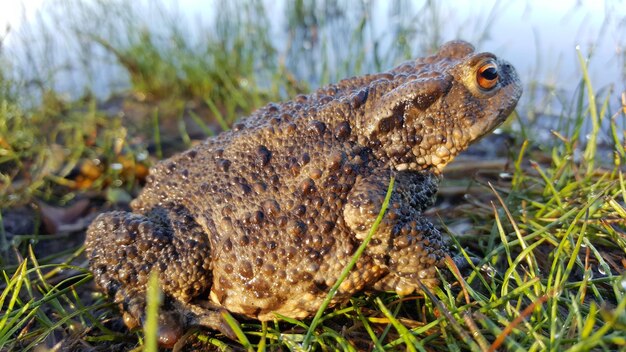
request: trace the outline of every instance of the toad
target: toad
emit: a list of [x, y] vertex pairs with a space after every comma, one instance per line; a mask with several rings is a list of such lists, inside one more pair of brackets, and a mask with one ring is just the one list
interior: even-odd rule
[[279, 315], [299, 319], [313, 316], [367, 234], [381, 209], [391, 177], [396, 178], [389, 206], [378, 229], [346, 280], [341, 285], [331, 304], [338, 305], [363, 289], [394, 291], [401, 295], [438, 284], [436, 268], [441, 268], [449, 251], [439, 231], [421, 213], [433, 204], [440, 175], [446, 164], [473, 142], [499, 126], [513, 110], [523, 90], [513, 66], [490, 53], [476, 53], [470, 44], [457, 40], [442, 45], [436, 54], [401, 64], [390, 71], [346, 79], [283, 103], [270, 103], [234, 125], [232, 129], [209, 139], [185, 152], [152, 166], [145, 188], [131, 204], [132, 212], [117, 211], [100, 214], [87, 230], [86, 251], [97, 285], [118, 304], [129, 327], [138, 326], [144, 318], [146, 284], [151, 271], [156, 269], [165, 300], [159, 316], [161, 344], [172, 345], [189, 326], [200, 325], [233, 335], [222, 317], [221, 310], [264, 321], [275, 319]]

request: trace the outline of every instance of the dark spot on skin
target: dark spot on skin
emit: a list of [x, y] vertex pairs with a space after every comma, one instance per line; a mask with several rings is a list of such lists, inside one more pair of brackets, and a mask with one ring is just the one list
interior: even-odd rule
[[[333, 101], [334, 99], [330, 94], [326, 96], [325, 96], [320, 99], [320, 103], [325, 104], [327, 104]], [[327, 92], [327, 94], [329, 93], [331, 92]]]
[[333, 222], [328, 221], [324, 221], [322, 224], [322, 233], [327, 234], [331, 233], [335, 225]]
[[262, 204], [263, 209], [268, 216], [273, 217], [280, 213], [280, 206], [276, 200], [271, 199], [269, 200], [265, 200]]
[[222, 208], [221, 213], [222, 216], [227, 217], [232, 216], [234, 212], [234, 209], [232, 205], [227, 205]]
[[291, 158], [287, 167], [287, 168], [292, 176], [295, 177], [299, 175], [301, 168], [299, 164], [295, 158]]
[[378, 125], [378, 132], [381, 134], [385, 134], [389, 132], [391, 130], [392, 126], [392, 120], [391, 118], [387, 118], [382, 120], [381, 120]]
[[127, 246], [127, 252], [126, 254], [127, 258], [131, 260], [137, 258], [137, 254], [138, 255], [136, 247], [132, 246], [133, 247], [129, 246], [128, 248]]
[[309, 163], [311, 159], [309, 154], [307, 153], [303, 153], [301, 157], [301, 161], [302, 165], [305, 165]]
[[250, 279], [254, 276], [253, 268], [250, 262], [244, 261], [240, 263], [239, 264], [239, 273], [242, 278], [246, 279]]
[[232, 273], [234, 269], [232, 264], [228, 263], [224, 266], [224, 271], [227, 273]]
[[306, 212], [306, 207], [303, 205], [300, 205], [296, 206], [293, 212], [295, 216], [302, 217]]
[[251, 193], [252, 189], [251, 188], [248, 184], [242, 183], [238, 183], [239, 188], [241, 195], [246, 195], [250, 193]]
[[226, 252], [230, 252], [232, 250], [233, 246], [232, 242], [230, 238], [228, 238], [224, 241], [223, 250]]
[[286, 124], [285, 129], [286, 133], [290, 134], [294, 134], [296, 132], [297, 128], [296, 124], [289, 122], [291, 123], [287, 123], [287, 126]]
[[[258, 280], [258, 279], [252, 281], [247, 288], [249, 288], [257, 299], [265, 298], [270, 297], [271, 293], [269, 284], [264, 280]], [[259, 310], [260, 312], [260, 307]]]
[[139, 241], [138, 240], [137, 247], [139, 250], [144, 252], [149, 250], [151, 248], [150, 244], [146, 241]]
[[295, 257], [298, 252], [298, 251], [295, 247], [291, 246], [287, 248], [285, 252], [285, 256], [287, 259], [291, 259]]
[[284, 113], [280, 115], [280, 119], [284, 122], [290, 122], [292, 119], [291, 115], [288, 113]]
[[219, 168], [222, 172], [228, 172], [231, 164], [230, 160], [224, 159], [219, 159], [217, 162], [217, 164]]
[[279, 111], [279, 105], [278, 105], [274, 103], [269, 103], [267, 106], [267, 110], [272, 113]]
[[220, 276], [219, 281], [221, 287], [225, 289], [228, 289], [232, 288], [232, 281], [226, 276]]
[[314, 120], [310, 122], [308, 126], [308, 130], [313, 132], [319, 135], [323, 135], [326, 129], [326, 124], [320, 121]]
[[340, 140], [343, 140], [349, 137], [351, 133], [351, 128], [349, 123], [345, 121], [343, 121], [338, 124], [335, 129], [335, 137]]
[[286, 279], [288, 283], [292, 284], [296, 284], [299, 280], [300, 274], [298, 270], [294, 268], [289, 268], [291, 269], [287, 269], [286, 273], [287, 275]]
[[293, 220], [291, 221], [290, 221], [287, 229], [288, 233], [293, 237], [295, 237], [303, 235], [306, 231], [306, 224], [301, 221], [297, 220]]
[[121, 245], [127, 245], [131, 243], [135, 240], [135, 233], [128, 231], [128, 229], [124, 227], [122, 227], [113, 233], [115, 233], [115, 237], [116, 243], [120, 244]]
[[262, 166], [266, 166], [270, 161], [272, 153], [270, 152], [266, 146], [262, 145], [261, 145], [257, 147], [256, 151], [260, 165]]
[[350, 101], [350, 105], [352, 109], [356, 109], [363, 105], [367, 99], [368, 94], [368, 90], [367, 88], [359, 91], [357, 94], [353, 95]]
[[285, 228], [283, 227], [287, 226], [289, 220], [288, 219], [286, 216], [282, 216], [278, 218], [276, 222], [280, 229], [281, 228]]
[[300, 190], [303, 195], [306, 196], [314, 192], [315, 190], [315, 183], [312, 179], [308, 178], [307, 177], [300, 185]]
[[256, 224], [258, 225], [262, 223], [264, 219], [264, 213], [260, 211], [254, 211], [251, 217], [251, 223]]
[[252, 186], [255, 192], [255, 193], [260, 194], [266, 191], [267, 187], [267, 186], [265, 183], [261, 182], [255, 182]]
[[341, 152], [335, 152], [329, 157], [328, 162], [328, 167], [332, 172], [340, 168], [343, 162], [343, 157]]
[[317, 280], [315, 281], [314, 282], [315, 287], [317, 290], [317, 292], [326, 292], [329, 288], [325, 281], [321, 280]]
[[437, 92], [437, 94], [422, 94], [417, 96], [414, 101], [415, 106], [419, 108], [419, 109], [423, 111], [425, 110], [433, 104], [440, 95], [438, 94], [441, 92]]
[[321, 256], [320, 252], [316, 250], [312, 250], [309, 254], [308, 256], [310, 260], [315, 261], [319, 260], [321, 257]]
[[174, 161], [170, 161], [166, 163], [165, 168], [165, 172], [166, 174], [170, 174], [175, 170], [177, 165], [176, 164]]
[[[309, 246], [317, 246], [317, 245], [322, 243], [322, 239], [321, 236], [317, 235], [312, 235], [306, 238], [305, 243], [306, 244]], [[314, 231], [310, 231], [313, 233], [314, 233]]]
[[245, 124], [240, 122], [241, 123], [237, 123], [234, 125], [233, 126], [232, 130], [236, 132], [237, 132], [241, 131], [245, 129]]
[[262, 268], [262, 270], [263, 274], [267, 275], [271, 275], [275, 273], [276, 269], [275, 269], [274, 265], [269, 264], [265, 264]]
[[315, 197], [311, 200], [311, 204], [316, 208], [320, 208], [324, 203], [324, 200], [320, 197]]
[[193, 149], [191, 149], [185, 153], [185, 155], [187, 158], [187, 159], [191, 160], [195, 158], [197, 154], [197, 151]]

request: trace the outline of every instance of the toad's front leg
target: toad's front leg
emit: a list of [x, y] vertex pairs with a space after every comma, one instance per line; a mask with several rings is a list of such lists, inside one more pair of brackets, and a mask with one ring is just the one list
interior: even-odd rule
[[[405, 171], [397, 173], [392, 196], [386, 212], [365, 253], [372, 257], [378, 265], [386, 269], [389, 273], [373, 284], [373, 288], [381, 290], [393, 290], [402, 295], [409, 294], [416, 290], [420, 290], [420, 284], [430, 287], [438, 285], [436, 268], [444, 266], [444, 259], [448, 252], [440, 233], [421, 213], [425, 208], [432, 205], [437, 188], [438, 177], [431, 174]], [[386, 193], [392, 172], [386, 171], [358, 180], [348, 198], [344, 211], [344, 221], [361, 241], [366, 237], [382, 206]]]

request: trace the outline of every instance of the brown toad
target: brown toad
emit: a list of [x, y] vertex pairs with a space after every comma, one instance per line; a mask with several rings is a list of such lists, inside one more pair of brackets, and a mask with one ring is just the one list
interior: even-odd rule
[[200, 325], [231, 333], [221, 319], [220, 309], [257, 319], [272, 320], [278, 314], [299, 319], [313, 315], [369, 230], [381, 207], [391, 176], [395, 175], [395, 189], [384, 220], [347, 280], [341, 286], [332, 304], [343, 302], [362, 289], [392, 290], [405, 295], [419, 288], [420, 282], [428, 287], [437, 286], [436, 267], [441, 267], [447, 251], [439, 231], [420, 214], [433, 203], [441, 170], [456, 154], [503, 122], [515, 107], [522, 90], [513, 66], [489, 53], [475, 53], [471, 45], [457, 40], [443, 45], [437, 54], [407, 62], [387, 72], [348, 79], [285, 103], [267, 105], [225, 132], [185, 152], [154, 165], [142, 194], [131, 203], [134, 212], [111, 212], [100, 215], [88, 229], [86, 248], [97, 284], [119, 304], [130, 327], [143, 320], [146, 281], [151, 270], [158, 270], [165, 301], [160, 318], [162, 344], [174, 343], [187, 326]]

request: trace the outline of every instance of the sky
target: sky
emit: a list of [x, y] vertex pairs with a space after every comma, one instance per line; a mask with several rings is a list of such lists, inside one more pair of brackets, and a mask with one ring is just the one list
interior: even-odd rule
[[12, 28], [18, 28], [25, 13], [28, 16], [32, 16], [36, 11], [43, 4], [45, 0], [0, 0], [0, 28], [3, 33], [9, 24], [10, 24]]
[[[620, 73], [613, 70], [618, 68], [616, 58], [622, 57], [624, 49], [624, 25], [620, 26], [610, 25], [611, 31], [602, 31], [606, 14], [611, 14], [614, 21], [626, 18], [626, 6], [622, 0], [610, 1], [578, 0], [516, 0], [509, 2], [500, 1], [498, 4], [501, 9], [493, 19], [494, 24], [488, 39], [479, 50], [489, 50], [505, 57], [517, 67], [521, 74], [531, 75], [534, 70], [542, 71], [542, 76], [559, 83], [575, 85], [580, 76], [579, 64], [575, 49], [580, 46], [583, 56], [593, 50], [595, 58], [591, 70], [600, 87], [620, 80]], [[11, 25], [11, 32], [16, 33], [24, 19], [33, 18], [37, 10], [58, 0], [0, 0], [0, 46], [10, 52], [12, 45], [22, 45], [13, 42], [11, 33], [7, 36], [7, 25]], [[453, 6], [446, 2], [448, 8], [458, 9], [449, 20], [461, 23], [469, 18], [474, 18], [478, 24], [482, 20], [489, 19], [491, 9], [498, 0], [456, 0]], [[173, 7], [190, 16], [211, 13], [214, 7], [207, 7], [207, 0], [155, 0], [167, 7]], [[450, 33], [444, 25], [443, 31], [443, 39], [454, 39], [459, 33]], [[148, 3], [152, 0], [134, 0]], [[275, 8], [271, 13], [281, 13]], [[380, 16], [386, 16], [386, 12], [381, 12]], [[382, 23], [389, 19], [381, 18]], [[264, 1], [269, 4], [276, 1]], [[384, 0], [377, 0], [383, 4]]]
[[[51, 0], [0, 0], [0, 33], [4, 33], [7, 26], [9, 23], [13, 29], [18, 28], [22, 21], [24, 14], [28, 17], [32, 16], [45, 3]], [[197, 9], [206, 5], [207, 1], [203, 0], [162, 0], [165, 4], [176, 3], [177, 7], [181, 9]]]

